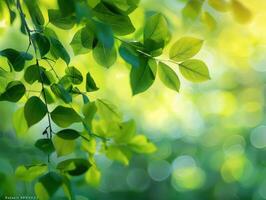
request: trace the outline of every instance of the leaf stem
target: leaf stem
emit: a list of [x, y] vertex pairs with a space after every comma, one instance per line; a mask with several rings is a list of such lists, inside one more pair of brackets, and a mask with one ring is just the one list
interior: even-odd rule
[[[30, 48], [31, 44], [32, 44], [35, 54], [36, 61], [36, 65], [38, 66], [41, 82], [43, 95], [46, 108], [47, 112], [48, 123], [49, 131], [49, 136], [48, 136], [51, 141], [52, 138], [52, 128], [50, 112], [49, 112], [47, 100], [46, 94], [44, 88], [44, 83], [42, 75], [42, 72], [40, 67], [38, 58], [37, 57], [37, 49], [38, 49], [32, 38], [31, 32], [32, 32], [29, 27], [26, 20], [25, 15], [22, 9], [22, 7], [20, 1], [21, 0], [17, 0], [17, 7], [19, 14], [20, 14], [22, 23], [26, 30], [29, 40], [29, 44], [28, 49]], [[48, 163], [50, 162], [50, 158], [48, 154]]]

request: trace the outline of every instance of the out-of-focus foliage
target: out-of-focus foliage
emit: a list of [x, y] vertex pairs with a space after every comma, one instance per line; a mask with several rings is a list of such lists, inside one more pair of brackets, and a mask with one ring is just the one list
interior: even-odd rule
[[[136, 126], [130, 118], [136, 119], [138, 133], [143, 133], [156, 145], [157, 151], [149, 156], [137, 155], [129, 155], [115, 146], [109, 146], [112, 151], [101, 154], [103, 150], [99, 144], [100, 138], [85, 140], [80, 137], [87, 136], [77, 124], [72, 124], [66, 132], [71, 132], [71, 137], [77, 137], [77, 143], [68, 138], [66, 133], [62, 139], [61, 129], [55, 128], [56, 135], [53, 139], [59, 141], [55, 149], [64, 154], [66, 149], [61, 146], [66, 145], [70, 149], [75, 149], [75, 153], [65, 156], [70, 159], [77, 157], [86, 158], [89, 154], [89, 164], [83, 160], [60, 164], [66, 167], [65, 173], [68, 177], [79, 166], [87, 170], [83, 177], [78, 176], [71, 179], [72, 191], [67, 193], [69, 186], [64, 178], [50, 173], [39, 182], [44, 183], [47, 177], [54, 180], [56, 191], [48, 190], [56, 196], [79, 194], [76, 198], [103, 199], [236, 199], [266, 199], [265, 122], [265, 55], [266, 51], [265, 22], [266, 16], [264, 11], [266, 7], [264, 0], [244, 1], [185, 1], [175, 1], [171, 0], [157, 1], [143, 0], [137, 9], [129, 15], [136, 30], [132, 37], [138, 40], [143, 37], [141, 29], [145, 21], [158, 12], [164, 16], [171, 31], [171, 39], [159, 59], [167, 60], [172, 48], [181, 37], [198, 38], [205, 40], [203, 48], [192, 60], [204, 60], [209, 67], [212, 80], [202, 84], [191, 84], [181, 76], [177, 77], [175, 72], [186, 73], [182, 67], [172, 63], [159, 63], [157, 71], [158, 75], [149, 90], [132, 98], [130, 87], [129, 67], [125, 66], [125, 62], [119, 57], [114, 65], [107, 70], [96, 65], [97, 57], [92, 54], [79, 55], [80, 52], [89, 52], [94, 41], [88, 40], [87, 48], [76, 42], [82, 39], [81, 27], [74, 27], [66, 33], [55, 27], [56, 33], [72, 58], [70, 66], [75, 66], [83, 76], [83, 81], [88, 82], [87, 87], [83, 82], [80, 86], [94, 92], [89, 94], [89, 99], [107, 99], [115, 104], [124, 115], [122, 126], [133, 131]], [[47, 166], [40, 164], [40, 160], [47, 164], [47, 159], [42, 152], [51, 152], [50, 142], [39, 140], [40, 136], [47, 123], [45, 119], [27, 131], [27, 121], [22, 117], [24, 112], [22, 108], [14, 108], [14, 104], [2, 102], [0, 107], [2, 136], [0, 153], [1, 157], [1, 193], [34, 195], [34, 183], [27, 181], [39, 175], [32, 172], [32, 167], [39, 168], [40, 175]], [[110, 114], [97, 110], [99, 116], [91, 124], [103, 138], [108, 137], [114, 133], [118, 133], [114, 139], [117, 144], [123, 144], [123, 132], [117, 132], [108, 121]], [[12, 45], [22, 51], [27, 48], [27, 38], [17, 33], [18, 19], [14, 27], [1, 29], [3, 37], [0, 43], [2, 49]], [[115, 38], [115, 43], [120, 46], [119, 51], [124, 60], [132, 66], [138, 65], [135, 56], [135, 51], [122, 42], [122, 46]], [[80, 76], [71, 77], [71, 73], [65, 72], [64, 56], [60, 57], [55, 66], [59, 76], [70, 74], [71, 81], [80, 82]], [[97, 106], [101, 106], [102, 102], [97, 101], [84, 108], [82, 116], [86, 116], [88, 123], [92, 116], [85, 114], [92, 112]], [[131, 131], [126, 131], [126, 141], [138, 141], [137, 144], [146, 144], [147, 140], [141, 136], [133, 138]], [[57, 5], [54, 1], [41, 1], [44, 7], [53, 8]], [[79, 100], [73, 104], [73, 109], [77, 111], [85, 96], [81, 95]], [[149, 53], [155, 55], [159, 54], [160, 46], [165, 40], [153, 45], [157, 50]], [[19, 130], [17, 137], [13, 134], [11, 122], [14, 111], [14, 129]], [[35, 191], [44, 192], [43, 184], [36, 184]], [[12, 75], [6, 74], [12, 79], [24, 77], [22, 74]], [[131, 35], [118, 38], [126, 41], [131, 39]], [[194, 74], [186, 79], [200, 80]], [[55, 86], [58, 96], [65, 94]], [[127, 146], [135, 151], [135, 146], [128, 142]], [[88, 1], [93, 8], [98, 1]], [[53, 153], [50, 158], [51, 161], [58, 160]], [[55, 99], [56, 92], [50, 91], [52, 99]], [[59, 117], [59, 123], [72, 123], [63, 120]], [[127, 13], [127, 8], [121, 5], [120, 9]], [[112, 121], [116, 121], [119, 117], [111, 115]], [[208, 73], [203, 73], [205, 80], [209, 78]], [[165, 23], [156, 16], [161, 26]], [[28, 174], [24, 184], [24, 171]], [[58, 164], [65, 159], [59, 158]], [[119, 163], [128, 164], [127, 168]], [[2, 23], [5, 28], [8, 21]], [[33, 145], [37, 139], [36, 145], [39, 151]], [[151, 72], [147, 77], [153, 77]], [[108, 131], [102, 127], [109, 127]], [[6, 86], [0, 89], [5, 91]], [[81, 134], [76, 136], [75, 131]], [[175, 93], [180, 90], [180, 94]]]

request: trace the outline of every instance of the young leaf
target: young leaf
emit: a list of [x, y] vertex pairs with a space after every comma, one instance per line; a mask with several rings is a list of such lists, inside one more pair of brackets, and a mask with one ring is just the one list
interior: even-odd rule
[[131, 69], [130, 76], [130, 80], [132, 92], [133, 96], [134, 95], [141, 93], [147, 90], [153, 83], [156, 77], [157, 65], [156, 61], [152, 59], [148, 60], [145, 58], [143, 59], [142, 57], [140, 65], [138, 67], [134, 67]]
[[41, 165], [35, 165], [27, 166], [21, 165], [23, 166], [18, 166], [18, 167], [15, 172], [16, 178], [17, 178], [24, 181], [32, 181], [38, 177], [42, 175], [48, 171], [48, 169], [47, 165], [43, 164], [39, 164]]
[[54, 145], [53, 144], [51, 140], [49, 139], [40, 139], [36, 141], [35, 146], [37, 148], [43, 152], [47, 154], [50, 154], [55, 151]]
[[183, 76], [187, 79], [193, 82], [202, 82], [210, 79], [209, 71], [206, 65], [203, 61], [195, 59], [191, 59], [183, 62], [180, 64], [179, 65], [180, 71]]
[[75, 144], [76, 144], [74, 140], [67, 140], [60, 137], [56, 135], [53, 138], [53, 142], [57, 156], [58, 157], [64, 156], [70, 154], [74, 152], [75, 148]]
[[36, 44], [41, 57], [43, 57], [49, 52], [50, 48], [50, 43], [47, 37], [39, 33], [35, 33], [31, 35], [33, 40]]
[[218, 11], [223, 12], [225, 12], [229, 10], [230, 6], [230, 2], [226, 0], [208, 0], [209, 5]]
[[232, 8], [235, 19], [240, 23], [244, 24], [249, 22], [252, 18], [252, 12], [239, 1], [237, 0], [232, 0]]
[[66, 74], [69, 79], [70, 79], [72, 83], [77, 85], [82, 83], [83, 81], [83, 77], [81, 73], [77, 68], [73, 67], [67, 67], [65, 71]]
[[46, 106], [42, 101], [42, 100], [35, 96], [29, 98], [25, 105], [24, 110], [24, 112], [25, 118], [29, 127], [30, 127], [35, 124], [42, 120], [47, 113], [48, 112]]
[[5, 49], [1, 51], [0, 52], [0, 56], [2, 56], [6, 57], [11, 65], [14, 69], [16, 71], [22, 71], [24, 67], [26, 59], [27, 60], [32, 60], [33, 56], [32, 55], [25, 52], [19, 52], [16, 50], [8, 48], [9, 49]]
[[129, 164], [129, 160], [125, 153], [124, 153], [122, 149], [117, 146], [112, 145], [107, 148], [106, 155], [109, 159], [117, 161], [125, 165], [128, 165]]
[[87, 172], [86, 171], [85, 178], [87, 183], [94, 187], [95, 187], [99, 186], [101, 178], [101, 173], [95, 166], [91, 166]]
[[186, 20], [192, 20], [192, 21], [196, 20], [199, 16], [201, 12], [202, 8], [202, 6], [204, 2], [203, 0], [189, 0], [186, 5], [182, 10], [183, 19]]
[[77, 122], [81, 122], [81, 118], [76, 112], [76, 111], [71, 108], [61, 106], [57, 106], [51, 113], [51, 117], [55, 124], [59, 126], [60, 127], [65, 128], [71, 125], [72, 124]]
[[93, 56], [96, 62], [100, 65], [107, 68], [111, 67], [115, 62], [117, 58], [117, 56], [116, 49], [114, 47], [108, 48], [102, 43], [100, 42], [98, 42], [96, 46], [93, 50]]
[[112, 122], [116, 121], [117, 122], [121, 121], [121, 114], [120, 114], [115, 106], [107, 101], [102, 99], [97, 99], [96, 102], [97, 112], [101, 118], [107, 121], [112, 121]]
[[88, 72], [86, 76], [86, 91], [89, 92], [93, 92], [98, 90], [99, 89], [96, 84], [90, 73]]
[[148, 141], [148, 139], [143, 135], [136, 135], [129, 143], [129, 147], [134, 151], [138, 153], [154, 153], [152, 152], [156, 151], [156, 149], [155, 145]]
[[61, 171], [63, 172], [67, 172], [70, 175], [74, 176], [78, 176], [84, 174], [88, 169], [91, 165], [88, 160], [82, 159], [67, 159], [69, 160], [65, 160], [59, 163], [58, 164], [56, 168]]
[[66, 129], [62, 130], [55, 134], [57, 135], [57, 136], [65, 140], [73, 140], [77, 139], [80, 135], [80, 133], [75, 130], [71, 129]]
[[179, 92], [180, 86], [180, 81], [177, 75], [174, 70], [173, 70], [168, 66], [165, 64], [161, 62], [160, 61], [158, 68], [158, 73], [161, 80], [164, 84], [167, 87], [178, 92]]
[[120, 124], [120, 131], [115, 135], [114, 139], [116, 143], [126, 143], [130, 141], [132, 137], [136, 134], [136, 125], [134, 120], [130, 120], [125, 122], [124, 122]]
[[191, 37], [184, 37], [180, 39], [171, 47], [169, 55], [170, 59], [177, 61], [183, 61], [192, 57], [198, 53], [202, 47], [203, 41], [199, 39]]
[[21, 135], [27, 132], [28, 128], [27, 122], [24, 115], [24, 107], [22, 107], [18, 109], [13, 115], [12, 123], [14, 128], [15, 128], [15, 130], [17, 134], [17, 135]]
[[9, 82], [5, 89], [5, 92], [0, 95], [0, 101], [5, 101], [16, 102], [20, 100], [24, 95], [26, 90], [25, 86], [19, 81], [12, 81], [10, 82]]

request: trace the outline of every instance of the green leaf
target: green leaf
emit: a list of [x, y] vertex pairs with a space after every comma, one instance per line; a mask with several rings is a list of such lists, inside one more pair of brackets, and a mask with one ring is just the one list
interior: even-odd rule
[[40, 139], [36, 141], [35, 146], [37, 148], [43, 152], [47, 154], [50, 154], [55, 151], [54, 145], [53, 144], [51, 140], [52, 139]]
[[70, 154], [74, 152], [76, 143], [75, 142], [74, 140], [67, 140], [60, 137], [56, 135], [53, 138], [53, 142], [56, 152], [57, 156], [59, 157], [64, 156]]
[[144, 45], [146, 50], [152, 54], [152, 55], [157, 56], [161, 54], [164, 47], [167, 42], [168, 42], [170, 34], [169, 34], [167, 21], [166, 20], [162, 14], [158, 13], [150, 17], [146, 22], [144, 29]]
[[47, 165], [43, 164], [41, 164], [39, 165], [24, 166], [24, 165], [18, 167], [15, 172], [16, 177], [21, 180], [26, 181], [32, 181], [38, 177], [42, 175], [48, 171], [48, 169]]
[[[46, 99], [47, 103], [47, 104], [51, 104], [55, 102], [54, 97], [51, 92], [49, 88], [44, 88], [43, 92], [42, 93], [42, 97]], [[45, 98], [44, 96], [45, 94]]]
[[59, 163], [58, 164], [56, 168], [61, 171], [63, 172], [67, 172], [69, 174], [73, 176], [78, 176], [84, 174], [88, 169], [91, 165], [88, 160], [83, 159], [79, 159], [75, 158], [76, 159], [71, 159], [65, 160]]
[[98, 64], [107, 68], [111, 67], [115, 62], [117, 58], [117, 55], [116, 50], [113, 45], [111, 48], [108, 48], [100, 42], [98, 42], [96, 46], [93, 50], [93, 56], [95, 60]]
[[72, 48], [75, 55], [84, 54], [88, 53], [92, 48], [93, 47], [93, 43], [95, 38], [93, 31], [92, 31], [87, 27], [86, 27], [76, 32], [70, 44]]
[[208, 0], [209, 5], [215, 9], [221, 12], [224, 12], [229, 10], [230, 6], [230, 2], [226, 0]]
[[63, 139], [68, 140], [73, 140], [77, 139], [80, 135], [80, 133], [75, 130], [71, 129], [65, 129], [63, 130], [62, 130], [55, 134], [57, 135], [57, 136]]
[[209, 71], [206, 65], [203, 61], [195, 59], [190, 59], [192, 60], [189, 60], [182, 62], [179, 66], [181, 74], [188, 80], [194, 82], [202, 82], [210, 79]]
[[121, 123], [119, 127], [120, 127], [120, 131], [119, 131], [115, 134], [114, 139], [116, 143], [128, 143], [131, 139], [136, 133], [136, 125], [134, 120], [131, 120]]
[[65, 103], [69, 103], [72, 102], [72, 97], [68, 91], [60, 84], [52, 84], [51, 87], [52, 92], [59, 98], [63, 100]]
[[119, 51], [120, 55], [123, 59], [134, 67], [139, 66], [140, 64], [139, 54], [141, 54], [137, 51], [144, 51], [144, 49], [143, 44], [142, 44], [138, 42], [126, 42], [128, 43], [122, 42], [122, 44], [120, 46]]
[[0, 96], [0, 101], [4, 101], [15, 102], [19, 101], [24, 95], [26, 90], [25, 86], [19, 81], [12, 81], [10, 82], [9, 82], [5, 89], [5, 90]]
[[107, 150], [106, 151], [106, 155], [109, 159], [117, 161], [125, 165], [128, 165], [129, 164], [129, 160], [125, 153], [124, 153], [122, 149], [117, 146], [111, 145], [113, 146], [108, 146]]
[[51, 23], [59, 28], [67, 30], [73, 28], [73, 27], [75, 24], [75, 17], [71, 15], [72, 16], [63, 16], [60, 10], [48, 9], [49, 22], [51, 22]]
[[46, 174], [39, 178], [38, 182], [35, 185], [35, 193], [38, 199], [43, 200], [47, 200], [51, 199], [51, 198], [62, 185], [63, 183], [63, 177], [60, 175], [54, 172], [50, 172]]
[[183, 19], [186, 20], [195, 21], [199, 16], [201, 12], [203, 3], [204, 3], [204, 0], [189, 0], [186, 5], [182, 10]]
[[245, 24], [251, 21], [252, 17], [252, 12], [244, 5], [239, 1], [237, 0], [232, 0], [232, 1], [231, 5], [234, 16], [234, 17], [238, 23]]
[[120, 122], [121, 120], [121, 114], [120, 114], [115, 106], [107, 101], [108, 100], [98, 99], [96, 101], [97, 111], [98, 115], [99, 113], [100, 118], [105, 120], [108, 121], [115, 121]]
[[57, 3], [58, 1], [58, 5], [63, 16], [68, 16], [74, 13], [75, 9], [75, 4], [74, 0], [58, 0]]
[[93, 92], [98, 90], [99, 89], [96, 84], [90, 73], [88, 72], [86, 76], [86, 91], [89, 92]]
[[35, 33], [31, 35], [31, 36], [33, 40], [36, 44], [41, 57], [43, 57], [49, 52], [50, 48], [50, 43], [47, 37], [42, 34], [38, 33]]
[[47, 113], [48, 112], [46, 106], [42, 101], [42, 100], [35, 96], [29, 98], [26, 103], [24, 108], [24, 112], [25, 118], [29, 127], [30, 127], [35, 124], [42, 120]]
[[203, 40], [191, 37], [184, 37], [180, 39], [171, 47], [169, 55], [170, 59], [177, 61], [183, 61], [192, 57], [197, 54], [200, 50], [202, 46], [203, 42]]
[[26, 0], [24, 1], [27, 7], [32, 20], [32, 21], [37, 28], [42, 26], [43, 24], [44, 26], [45, 21], [41, 11], [38, 5], [38, 2], [35, 0]]
[[[32, 84], [36, 81], [41, 82], [39, 83], [43, 82], [46, 85], [50, 85], [51, 83], [55, 81], [55, 80], [51, 72], [48, 71], [47, 72], [45, 68], [37, 65], [31, 65], [26, 69], [24, 74], [24, 78], [27, 83]], [[41, 73], [41, 77], [40, 75]]]
[[177, 75], [174, 70], [173, 70], [168, 66], [165, 64], [161, 62], [160, 61], [158, 68], [158, 73], [161, 80], [164, 84], [167, 87], [178, 92], [179, 92], [180, 86], [180, 81]]
[[97, 108], [95, 102], [90, 102], [92, 103], [88, 103], [83, 106], [82, 112], [85, 117], [84, 121], [86, 124], [87, 125], [90, 127], [92, 127], [91, 124], [92, 120], [94, 117], [97, 111]]
[[17, 134], [20, 135], [21, 135], [27, 132], [28, 128], [27, 122], [24, 115], [24, 107], [22, 107], [18, 109], [13, 115], [12, 121], [13, 123], [13, 127], [14, 127]]
[[27, 60], [32, 60], [33, 56], [25, 52], [20, 52], [16, 50], [12, 49], [8, 48], [10, 49], [5, 49], [1, 51], [0, 52], [0, 56], [2, 56], [6, 57], [11, 65], [14, 69], [16, 71], [22, 71], [24, 67], [26, 59]]
[[93, 10], [96, 17], [104, 23], [105, 23], [111, 26], [114, 33], [118, 35], [127, 35], [134, 32], [135, 30], [135, 29], [130, 19], [127, 15], [120, 14], [116, 12], [113, 12], [112, 8], [110, 7], [109, 9], [108, 4], [103, 3], [99, 3]]
[[141, 58], [140, 63], [140, 65], [131, 69], [130, 76], [130, 82], [133, 96], [134, 95], [141, 93], [145, 91], [152, 85], [154, 81], [156, 76], [157, 66], [156, 61], [153, 59], [148, 60], [145, 58]]
[[100, 184], [101, 177], [101, 173], [95, 166], [91, 166], [89, 170], [87, 171], [85, 175], [85, 179], [87, 183], [94, 187], [98, 187]]
[[141, 0], [132, 0], [128, 1], [120, 0], [103, 0], [104, 3], [108, 5], [112, 8], [117, 12], [121, 13], [122, 14], [128, 14], [132, 12], [137, 8], [140, 1]]
[[50, 51], [53, 56], [57, 59], [60, 58], [65, 61], [66, 64], [68, 65], [70, 62], [70, 57], [68, 53], [62, 44], [58, 39], [51, 37], [50, 39], [51, 45], [51, 49]]
[[136, 135], [129, 143], [129, 145], [130, 149], [134, 151], [134, 152], [141, 153], [152, 153], [157, 150], [156, 149], [155, 145], [148, 141], [148, 139], [143, 135]]
[[55, 123], [57, 125], [60, 127], [65, 128], [69, 126], [74, 123], [79, 122], [81, 122], [81, 118], [76, 112], [76, 111], [71, 108], [61, 106], [57, 106], [51, 113], [51, 117], [52, 119]]
[[77, 68], [73, 67], [67, 67], [65, 71], [66, 74], [69, 79], [70, 79], [72, 83], [77, 85], [82, 83], [83, 81], [83, 77], [81, 73]]

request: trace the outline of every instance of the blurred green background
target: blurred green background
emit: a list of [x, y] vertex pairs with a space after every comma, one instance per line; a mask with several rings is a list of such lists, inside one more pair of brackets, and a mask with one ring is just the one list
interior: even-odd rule
[[[145, 93], [132, 97], [130, 90], [128, 66], [121, 59], [111, 68], [107, 70], [97, 65], [93, 60], [90, 54], [75, 57], [71, 64], [85, 71], [89, 69], [94, 76], [100, 90], [91, 95], [92, 99], [100, 97], [105, 98], [117, 105], [127, 118], [134, 118], [141, 133], [146, 134], [158, 147], [158, 151], [151, 155], [134, 156], [127, 167], [109, 160], [101, 154], [94, 156], [102, 173], [101, 185], [97, 188], [92, 188], [80, 178], [73, 179], [75, 192], [94, 200], [111, 199], [115, 200], [134, 199], [142, 200], [203, 199], [216, 199], [220, 200], [241, 199], [252, 199], [257, 200], [266, 199], [266, 118], [265, 114], [266, 80], [266, 0], [246, 0], [240, 1], [252, 12], [252, 18], [250, 22], [244, 25], [238, 22], [237, 16], [230, 12], [217, 12], [205, 3], [197, 20], [182, 17], [182, 11], [187, 1], [183, 0], [142, 0], [139, 8], [130, 15], [137, 29], [142, 27], [145, 17], [154, 11], [162, 12], [167, 18], [172, 30], [172, 42], [183, 36], [193, 36], [204, 39], [204, 48], [196, 57], [205, 61], [209, 68], [212, 80], [202, 84], [191, 84], [181, 78], [182, 85], [180, 93], [166, 89], [159, 80]], [[20, 105], [3, 102], [0, 103], [0, 193], [7, 191], [11, 194], [33, 194], [33, 184], [17, 181], [14, 174], [15, 167], [21, 164], [36, 162], [43, 159], [43, 155], [36, 151], [33, 145], [35, 140], [41, 136], [41, 129], [46, 125], [35, 126], [26, 133], [22, 134], [16, 134], [13, 127], [20, 122], [12, 122], [12, 115]], [[11, 47], [23, 50], [27, 49], [27, 37], [22, 35], [18, 29], [18, 21], [11, 28], [5, 19], [0, 24], [0, 49]], [[62, 31], [62, 39], [69, 52], [73, 52], [68, 45], [76, 29], [72, 31]], [[53, 7], [55, 2], [48, 0], [39, 0], [48, 7]], [[206, 20], [206, 12], [212, 15], [215, 21]], [[65, 71], [58, 62], [57, 71]]]

